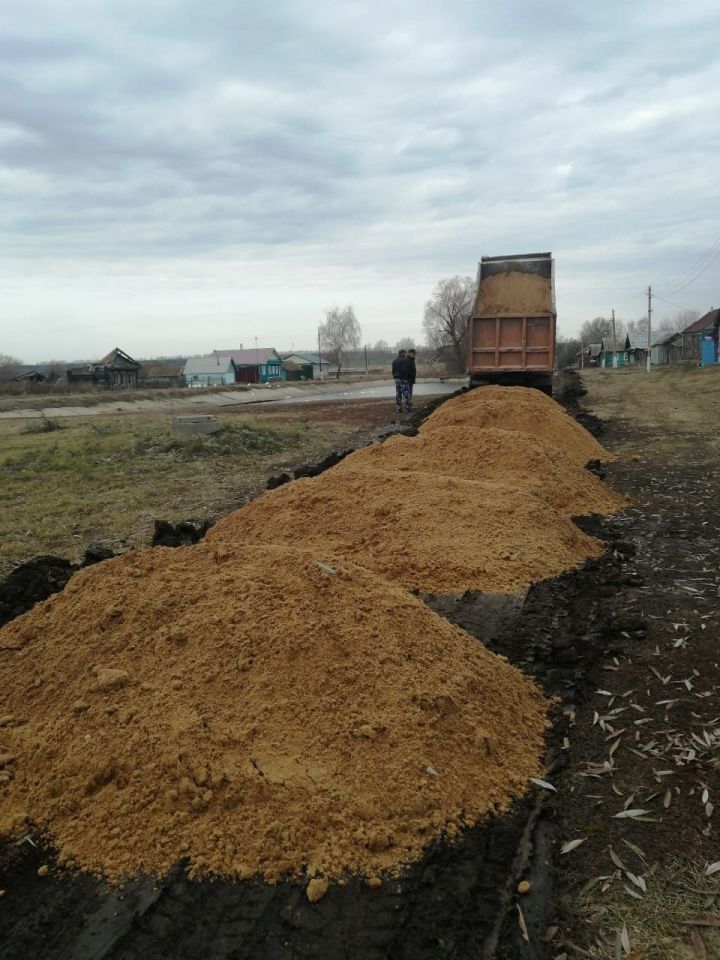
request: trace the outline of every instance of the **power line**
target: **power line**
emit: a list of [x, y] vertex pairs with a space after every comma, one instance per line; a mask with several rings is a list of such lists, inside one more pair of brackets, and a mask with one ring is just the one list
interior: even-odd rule
[[658, 296], [657, 294], [653, 292], [652, 297], [657, 300], [681, 310], [691, 311], [692, 308], [689, 308], [685, 306], [674, 303], [663, 298]]
[[679, 292], [698, 280], [702, 274], [714, 264], [720, 257], [720, 238], [718, 238], [690, 268], [680, 273], [672, 280], [668, 283], [660, 285], [660, 288], [671, 294]]

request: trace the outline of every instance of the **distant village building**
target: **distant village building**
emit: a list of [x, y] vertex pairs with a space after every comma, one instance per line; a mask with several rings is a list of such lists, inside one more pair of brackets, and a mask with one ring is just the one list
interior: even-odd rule
[[213, 351], [213, 355], [222, 358], [229, 358], [233, 361], [236, 371], [236, 382], [250, 384], [263, 384], [268, 382], [283, 381], [287, 379], [286, 372], [283, 368], [283, 360], [279, 353], [273, 348], [265, 347], [259, 347], [252, 349], [245, 349], [217, 350]]
[[704, 366], [718, 364], [718, 344], [720, 324], [720, 309], [713, 309], [679, 333], [682, 362], [698, 363]]
[[576, 356], [578, 363], [581, 367], [594, 367], [598, 366], [598, 357], [602, 348], [602, 343], [592, 343], [585, 346], [578, 352]]
[[231, 357], [213, 354], [208, 356], [197, 358], [190, 358], [186, 361], [183, 371], [185, 382], [188, 387], [217, 386], [230, 385], [236, 383], [236, 367]]
[[311, 353], [291, 353], [282, 355], [283, 369], [285, 370], [288, 380], [304, 380], [321, 379], [321, 359], [317, 354]]
[[139, 372], [139, 377], [138, 381], [141, 388], [174, 388], [184, 386], [184, 363], [170, 363], [160, 361], [143, 363]]
[[13, 378], [14, 380], [19, 382], [34, 383], [47, 382], [48, 378], [45, 374], [35, 369], [31, 369]]
[[118, 347], [117, 347], [98, 362], [82, 367], [71, 368], [67, 370], [66, 377], [69, 384], [79, 384], [84, 383], [102, 387], [108, 389], [137, 389], [140, 364]]
[[598, 365], [604, 367], [613, 367], [624, 366], [628, 364], [629, 337], [626, 335], [623, 337], [618, 337], [614, 339], [611, 337], [603, 338], [600, 351], [598, 355]]

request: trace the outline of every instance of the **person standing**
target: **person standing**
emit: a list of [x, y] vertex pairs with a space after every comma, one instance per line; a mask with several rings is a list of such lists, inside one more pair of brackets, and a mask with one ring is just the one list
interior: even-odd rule
[[407, 407], [408, 411], [412, 411], [413, 407], [412, 402], [413, 392], [416, 379], [416, 352], [414, 348], [407, 351], [408, 381]]
[[404, 385], [407, 381], [407, 376], [408, 368], [405, 349], [400, 349], [397, 356], [392, 360], [392, 375], [395, 382], [396, 393], [395, 398], [395, 407], [396, 411], [401, 413], [404, 393]]

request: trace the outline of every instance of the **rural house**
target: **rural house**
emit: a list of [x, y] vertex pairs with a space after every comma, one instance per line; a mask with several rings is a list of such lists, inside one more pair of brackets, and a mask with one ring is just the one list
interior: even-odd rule
[[236, 371], [236, 382], [250, 384], [286, 380], [286, 373], [283, 369], [283, 361], [280, 355], [274, 348], [260, 347], [252, 349], [222, 350], [213, 350], [213, 355], [222, 358], [229, 358], [233, 361]]
[[321, 379], [321, 362], [320, 358], [317, 354], [309, 353], [292, 353], [283, 355], [283, 369], [285, 370], [288, 380], [304, 380]]
[[236, 380], [236, 372], [233, 360], [229, 357], [224, 357], [213, 354], [205, 357], [189, 358], [186, 362], [183, 370], [186, 386], [191, 387], [219, 386], [234, 384]]
[[118, 347], [117, 347], [100, 360], [82, 367], [71, 368], [67, 370], [66, 375], [69, 384], [76, 384], [85, 383], [110, 389], [136, 389], [138, 384], [138, 372], [141, 365]]
[[718, 344], [720, 321], [720, 309], [713, 309], [680, 332], [680, 340], [682, 362], [698, 363], [704, 366], [718, 364]]
[[602, 339], [600, 354], [598, 356], [598, 365], [604, 367], [614, 367], [623, 366], [628, 364], [628, 352], [630, 348], [629, 338], [626, 334], [624, 337], [617, 337], [614, 341], [612, 337]]

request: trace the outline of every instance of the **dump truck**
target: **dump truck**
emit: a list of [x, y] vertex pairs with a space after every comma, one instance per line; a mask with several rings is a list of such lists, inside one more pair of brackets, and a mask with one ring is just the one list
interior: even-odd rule
[[505, 256], [483, 256], [479, 262], [476, 296], [468, 327], [467, 348], [467, 364], [471, 387], [486, 384], [534, 386], [551, 396], [552, 390], [552, 377], [555, 359], [556, 316], [554, 285], [554, 261], [550, 252]]

